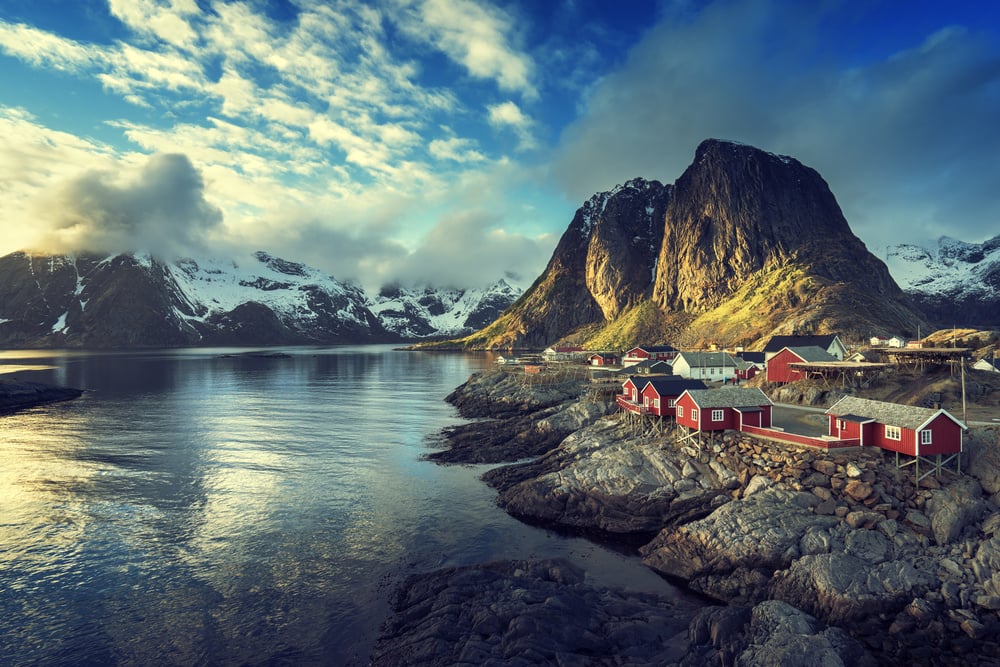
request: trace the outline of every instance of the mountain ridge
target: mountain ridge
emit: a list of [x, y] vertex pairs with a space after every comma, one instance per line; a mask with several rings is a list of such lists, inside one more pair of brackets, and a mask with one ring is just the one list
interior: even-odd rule
[[[517, 296], [517, 290], [506, 283], [482, 290], [452, 290], [437, 297], [441, 310], [436, 321], [415, 310], [411, 320], [405, 313], [396, 318], [379, 317], [380, 306], [354, 283], [338, 280], [314, 268], [260, 251], [243, 260], [187, 257], [166, 263], [146, 253], [49, 255], [19, 251], [0, 258], [0, 344], [9, 347], [73, 347], [96, 348], [168, 347], [196, 345], [268, 345], [400, 342], [424, 337], [463, 334], [493, 317]], [[460, 308], [462, 321], [439, 331], [436, 326], [459, 317], [453, 308]], [[423, 288], [424, 299], [434, 299], [435, 290]]]

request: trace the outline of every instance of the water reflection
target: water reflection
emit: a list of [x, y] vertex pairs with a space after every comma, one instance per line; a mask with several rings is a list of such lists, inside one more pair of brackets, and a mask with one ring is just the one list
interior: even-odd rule
[[[385, 347], [352, 348], [291, 348], [283, 358], [244, 355], [242, 350], [170, 350], [127, 354], [33, 353], [32, 362], [57, 367], [31, 376], [88, 389], [83, 398], [3, 417], [0, 430], [0, 664], [229, 664], [292, 663], [363, 664], [384, 612], [389, 585], [409, 572], [505, 557], [565, 555], [593, 566], [595, 575], [655, 587], [659, 580], [615, 554], [578, 540], [565, 540], [515, 522], [494, 507], [494, 494], [477, 480], [478, 470], [439, 467], [421, 460], [426, 436], [457, 419], [442, 398], [488, 358], [397, 353]], [[0, 354], [6, 362], [24, 358]]]

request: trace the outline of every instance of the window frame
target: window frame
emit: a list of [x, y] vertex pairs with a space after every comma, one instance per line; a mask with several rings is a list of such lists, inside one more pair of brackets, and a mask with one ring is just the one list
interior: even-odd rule
[[711, 422], [721, 422], [725, 420], [725, 411], [721, 409], [713, 409], [711, 413]]
[[887, 440], [897, 441], [901, 441], [901, 427], [887, 424], [884, 427], [884, 435]]
[[920, 445], [929, 445], [933, 444], [933, 431], [929, 429], [925, 429], [920, 432]]

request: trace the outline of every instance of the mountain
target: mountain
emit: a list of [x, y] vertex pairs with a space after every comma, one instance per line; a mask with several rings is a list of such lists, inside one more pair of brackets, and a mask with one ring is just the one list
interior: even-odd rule
[[639, 179], [591, 197], [576, 213], [543, 273], [516, 303], [493, 324], [455, 344], [471, 348], [541, 347], [565, 339], [599, 348], [662, 342], [694, 347], [711, 342], [757, 346], [774, 334], [837, 332], [848, 337], [866, 337], [874, 328], [913, 332], [926, 321], [879, 261], [852, 232], [827, 184], [817, 172], [794, 159], [733, 142], [709, 139], [698, 145], [693, 162], [672, 186]]
[[479, 329], [493, 321], [521, 295], [521, 290], [502, 279], [485, 289], [437, 289], [432, 287], [408, 288], [397, 286], [383, 287], [373, 299], [371, 308], [386, 329], [404, 338], [417, 338], [435, 336], [456, 336], [465, 335]]
[[486, 289], [453, 290], [385, 288], [373, 299], [351, 282], [339, 281], [316, 269], [259, 251], [241, 261], [185, 258], [166, 263], [147, 254], [93, 255], [44, 255], [16, 252], [0, 258], [0, 347], [75, 347], [96, 348], [203, 345], [287, 345], [401, 341], [415, 338], [463, 335], [492, 322], [521, 292], [503, 280]]
[[84, 347], [91, 348], [198, 345], [246, 345], [334, 343], [395, 339], [370, 310], [367, 297], [359, 287], [338, 281], [312, 268], [258, 251], [245, 262], [185, 259], [165, 263], [144, 254], [57, 256], [44, 256], [16, 252], [0, 258], [0, 345], [11, 347]]
[[934, 323], [941, 326], [952, 326], [957, 323], [966, 326], [996, 327], [1000, 322], [1000, 235], [979, 244], [967, 243], [947, 237], [941, 237], [934, 248], [928, 249], [912, 244], [895, 245], [886, 249], [886, 262], [891, 274]]

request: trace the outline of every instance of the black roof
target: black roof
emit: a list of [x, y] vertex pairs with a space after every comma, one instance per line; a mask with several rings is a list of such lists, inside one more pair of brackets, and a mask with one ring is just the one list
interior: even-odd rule
[[829, 334], [827, 335], [807, 335], [803, 336], [787, 335], [772, 336], [764, 348], [763, 352], [772, 352], [776, 353], [787, 347], [801, 347], [816, 346], [826, 350], [837, 336], [836, 334]]
[[764, 363], [765, 359], [765, 352], [755, 352], [743, 351], [736, 353], [736, 356], [746, 361], [754, 363]]
[[678, 377], [660, 377], [658, 378], [650, 378], [646, 381], [653, 385], [657, 392], [663, 395], [679, 395], [687, 390], [696, 389], [706, 389], [707, 387], [701, 380]]

